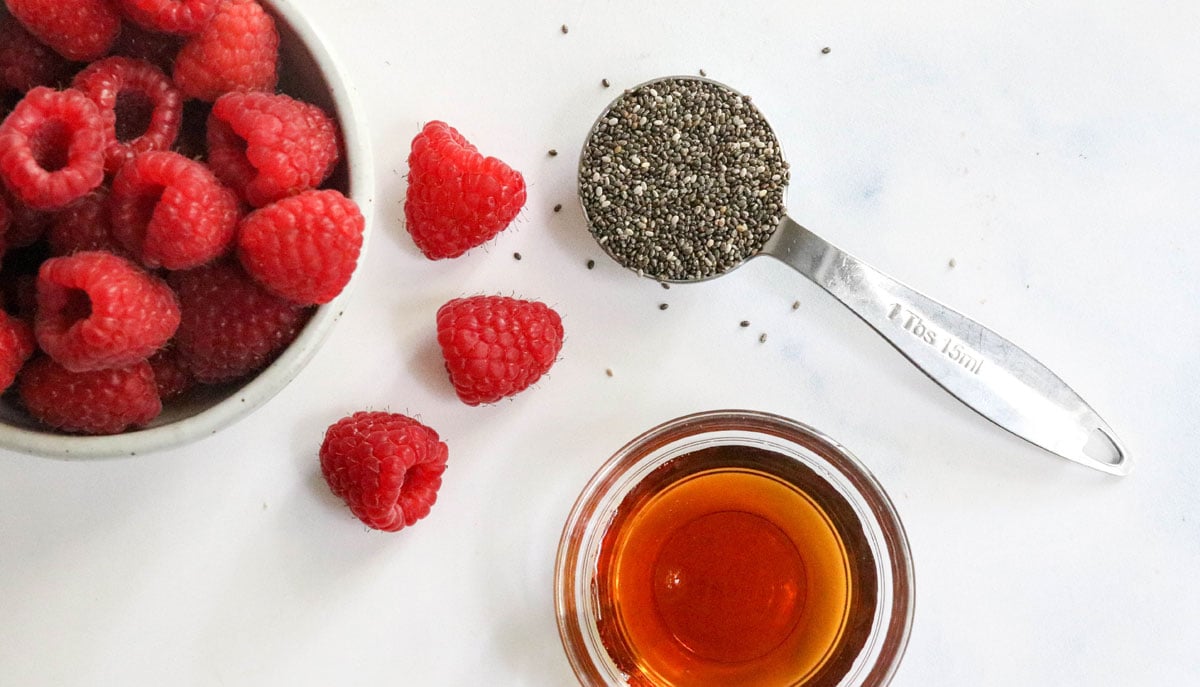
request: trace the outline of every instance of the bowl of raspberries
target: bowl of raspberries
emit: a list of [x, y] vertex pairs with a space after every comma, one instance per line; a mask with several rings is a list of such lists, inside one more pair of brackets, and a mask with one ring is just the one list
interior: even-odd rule
[[66, 459], [129, 455], [177, 446], [216, 432], [271, 399], [310, 360], [341, 314], [368, 231], [362, 210], [369, 207], [373, 181], [365, 133], [342, 78], [311, 27], [283, 0], [4, 0], [0, 7], [0, 389], [0, 447]]

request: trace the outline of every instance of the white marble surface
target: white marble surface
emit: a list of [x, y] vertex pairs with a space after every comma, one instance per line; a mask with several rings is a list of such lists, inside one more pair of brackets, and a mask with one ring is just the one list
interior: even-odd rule
[[[595, 468], [627, 439], [666, 418], [706, 408], [746, 407], [786, 414], [818, 427], [856, 452], [892, 494], [910, 536], [917, 576], [917, 607], [911, 642], [894, 685], [1186, 685], [1200, 675], [1200, 473], [1197, 469], [1200, 305], [1200, 98], [1196, 3], [994, 2], [765, 2], [743, 6], [718, 0], [494, 3], [300, 0], [355, 83], [370, 123], [379, 182], [374, 232], [351, 309], [314, 362], [269, 405], [220, 435], [168, 453], [87, 464], [0, 454], [0, 685], [569, 685], [573, 679], [558, 642], [550, 593], [557, 535], [577, 492]], [[717, 282], [669, 291], [616, 268], [592, 244], [573, 199], [575, 154], [593, 117], [622, 86], [699, 69], [753, 96], [773, 122], [794, 168], [788, 203], [796, 219], [885, 271], [1006, 334], [1058, 372], [1116, 428], [1139, 462], [1132, 477], [1117, 480], [1051, 457], [990, 425], [948, 397], [831, 299], [778, 264], [760, 260]], [[443, 119], [527, 174], [530, 201], [516, 224], [489, 246], [452, 262], [421, 259], [401, 224], [407, 142], [429, 119]], [[443, 434], [452, 454], [439, 502], [428, 519], [397, 535], [367, 531], [327, 492], [314, 454], [326, 424], [362, 407], [415, 413]], [[560, 309], [568, 335], [560, 362], [536, 388], [490, 408], [468, 408], [454, 398], [436, 355], [433, 315], [451, 297], [482, 292], [538, 297]]]

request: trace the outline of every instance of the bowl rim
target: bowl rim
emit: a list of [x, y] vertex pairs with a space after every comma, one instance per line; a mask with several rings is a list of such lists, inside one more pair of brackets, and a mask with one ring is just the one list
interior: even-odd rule
[[[616, 507], [624, 496], [609, 506], [613, 492], [629, 491], [622, 483], [626, 476], [645, 472], [648, 459], [672, 454], [676, 445], [730, 432], [769, 436], [798, 446], [828, 463], [828, 469], [839, 474], [844, 485], [856, 492], [879, 526], [886, 554], [879, 564], [888, 567], [891, 584], [889, 609], [881, 616], [882, 623], [862, 651], [878, 651], [873, 660], [851, 671], [860, 684], [875, 687], [888, 685], [902, 661], [910, 638], [915, 608], [915, 578], [910, 545], [903, 523], [890, 497], [870, 470], [849, 450], [819, 430], [790, 418], [758, 410], [725, 409], [698, 412], [667, 420], [638, 435], [612, 454], [590, 477], [576, 499], [562, 529], [554, 566], [554, 605], [561, 644], [578, 682], [589, 687], [605, 687], [619, 683], [608, 682], [591, 642], [586, 638], [595, 632], [587, 630], [581, 621], [587, 614], [579, 601], [583, 598], [594, 600], [597, 591], [589, 586], [590, 544], [596, 537], [587, 533], [587, 522], [596, 522], [600, 531], [608, 530], [611, 507]], [[645, 477], [643, 473], [632, 480], [635, 484]]]
[[347, 195], [359, 206], [364, 218], [363, 242], [354, 275], [341, 293], [328, 303], [319, 306], [294, 341], [269, 365], [222, 400], [191, 416], [161, 425], [112, 435], [72, 435], [10, 425], [0, 427], [0, 448], [44, 457], [81, 460], [133, 456], [181, 446], [210, 436], [244, 418], [270, 400], [292, 381], [314, 356], [344, 313], [363, 266], [371, 233], [374, 187], [374, 170], [363, 110], [344, 72], [329, 52], [319, 32], [287, 0], [259, 0], [263, 6], [295, 36], [311, 56], [336, 106], [335, 118], [338, 122], [344, 147], [347, 170]]

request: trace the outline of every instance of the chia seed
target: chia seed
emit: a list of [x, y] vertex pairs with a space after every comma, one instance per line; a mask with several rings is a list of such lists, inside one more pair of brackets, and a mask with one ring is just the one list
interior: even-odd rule
[[750, 323], [748, 320], [744, 320], [739, 323], [740, 327], [744, 328], [749, 327]]
[[759, 338], [759, 342], [761, 343], [765, 343], [767, 339], [767, 335], [766, 333], [762, 333]]
[[607, 88], [611, 86], [610, 82], [607, 78], [603, 78], [601, 82], [602, 87]]
[[561, 33], [566, 35], [569, 31], [568, 25], [564, 24], [561, 27]]
[[670, 307], [668, 303], [660, 303], [659, 308], [661, 310], [666, 310]]
[[691, 77], [675, 77], [651, 82], [622, 93], [597, 120], [582, 154], [579, 176], [580, 194], [593, 236], [610, 255], [627, 268], [661, 282], [700, 280], [724, 273], [760, 251], [784, 216], [784, 194], [789, 174], [780, 147], [767, 121], [749, 99], [721, 85]]
[[824, 54], [828, 54], [831, 52], [831, 48], [827, 46], [822, 48], [821, 53]]
[[550, 149], [549, 151], [548, 149], [548, 154], [550, 157], [554, 157], [558, 155], [558, 151], [555, 149]]
[[593, 259], [589, 259], [586, 264], [586, 266], [588, 270], [592, 270], [595, 266], [595, 262]]
[[521, 253], [517, 252], [514, 252], [513, 257], [515, 260], [519, 261], [523, 258], [522, 257]]
[[556, 204], [553, 209], [554, 212], [560, 212], [562, 209], [562, 204]]

